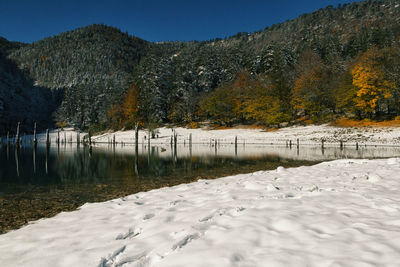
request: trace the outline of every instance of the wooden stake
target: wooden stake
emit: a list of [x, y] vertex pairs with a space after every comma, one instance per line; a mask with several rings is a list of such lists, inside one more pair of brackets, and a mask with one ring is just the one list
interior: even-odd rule
[[151, 131], [149, 128], [148, 135], [148, 146], [150, 150], [150, 144], [151, 140], [150, 142], [151, 136]]
[[49, 129], [46, 129], [46, 146], [49, 147], [50, 145], [50, 144]]
[[19, 146], [19, 140], [20, 142], [19, 138], [19, 134], [20, 122], [18, 122], [17, 126], [17, 130], [15, 140], [15, 144], [18, 149]]
[[138, 123], [135, 123], [135, 147], [136, 151], [138, 149], [139, 135], [139, 127]]
[[36, 121], [33, 125], [33, 145], [35, 148], [37, 144], [36, 131]]

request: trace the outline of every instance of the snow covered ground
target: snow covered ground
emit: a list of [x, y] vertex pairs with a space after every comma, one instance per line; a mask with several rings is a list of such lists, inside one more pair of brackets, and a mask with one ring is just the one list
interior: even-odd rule
[[[219, 130], [195, 129], [189, 129], [180, 127], [174, 128], [178, 136], [178, 143], [189, 143], [189, 136], [192, 135], [192, 143], [205, 144], [214, 143], [216, 140], [222, 144], [233, 144], [236, 136], [238, 139], [238, 144], [286, 144], [287, 141], [291, 140], [294, 146], [299, 138], [300, 144], [305, 145], [309, 144], [313, 145], [320, 144], [323, 138], [327, 146], [332, 145], [337, 145], [341, 141], [348, 145], [355, 145], [355, 143], [373, 145], [400, 145], [400, 127], [359, 127], [347, 128], [330, 126], [326, 125], [297, 126], [282, 128], [275, 131], [267, 131], [259, 129], [233, 129]], [[114, 134], [117, 143], [134, 143], [134, 130], [105, 133], [97, 136], [93, 136], [92, 140], [98, 143], [105, 143], [112, 141]], [[171, 128], [162, 127], [158, 129], [158, 138], [151, 139], [151, 144], [169, 144], [173, 133]], [[77, 134], [71, 127], [60, 132], [60, 141], [76, 142]], [[139, 130], [139, 143], [147, 143], [147, 140], [148, 132], [144, 130]], [[57, 130], [50, 131], [51, 142], [55, 143], [58, 135]], [[45, 133], [40, 133], [38, 137], [39, 142], [45, 142], [46, 138]], [[78, 137], [82, 140], [86, 133], [81, 133]], [[27, 136], [27, 139], [32, 138], [32, 136]]]
[[[291, 139], [294, 145], [299, 138], [300, 144], [321, 144], [321, 140], [324, 139], [327, 145], [336, 143], [343, 141], [353, 145], [357, 142], [361, 144], [400, 145], [400, 127], [362, 128], [348, 128], [334, 127], [326, 125], [313, 126], [300, 126], [283, 128], [276, 131], [268, 132], [258, 129], [238, 129], [216, 130], [191, 129], [181, 128], [175, 128], [178, 138], [178, 142], [182, 143], [184, 142], [188, 143], [190, 134], [192, 134], [192, 139], [193, 143], [207, 143], [214, 142], [215, 139], [222, 143], [234, 143], [235, 137], [238, 136], [238, 143], [258, 144], [263, 143], [284, 144]], [[93, 140], [100, 142], [107, 142], [115, 136], [117, 142], [134, 142], [134, 131], [120, 131], [113, 133], [109, 133], [93, 137]], [[169, 143], [172, 135], [172, 129], [163, 127], [159, 129], [159, 138], [151, 140], [152, 144], [161, 143]], [[143, 137], [148, 134], [144, 131], [140, 131], [139, 138], [140, 142], [146, 142]]]
[[322, 163], [314, 166], [286, 169], [281, 167], [272, 171], [264, 171], [187, 184], [140, 193], [102, 203], [86, 204], [76, 211], [62, 213], [52, 218], [39, 220], [19, 229], [0, 236], [0, 266], [306, 266], [400, 266], [400, 158], [374, 160], [340, 160]]

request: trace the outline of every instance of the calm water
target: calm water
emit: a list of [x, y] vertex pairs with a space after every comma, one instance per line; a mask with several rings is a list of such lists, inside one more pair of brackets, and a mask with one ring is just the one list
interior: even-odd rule
[[8, 147], [4, 146], [0, 148], [0, 233], [21, 226], [28, 221], [44, 217], [52, 216], [61, 211], [72, 210], [87, 202], [102, 201], [146, 190], [204, 179], [209, 179], [229, 175], [267, 169], [274, 169], [280, 166], [290, 167], [313, 164], [319, 161], [342, 158], [370, 158], [400, 156], [400, 149], [387, 147], [362, 147], [358, 150], [351, 148], [344, 149], [329, 147], [324, 150], [319, 147], [310, 147], [290, 148], [279, 146], [238, 146], [238, 148], [229, 145], [216, 147], [203, 145], [193, 146], [190, 150], [189, 146], [178, 146], [176, 152], [168, 146], [154, 146], [149, 149], [145, 146], [139, 146], [138, 157], [133, 146], [115, 147], [107, 145], [93, 148], [91, 154], [86, 147], [67, 144], [66, 146], [54, 146], [48, 149], [40, 145], [35, 151], [32, 147], [23, 147], [17, 151], [14, 147]]

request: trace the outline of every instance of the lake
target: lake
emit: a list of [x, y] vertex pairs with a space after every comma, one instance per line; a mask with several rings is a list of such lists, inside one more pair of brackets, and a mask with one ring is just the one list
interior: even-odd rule
[[344, 158], [379, 158], [400, 156], [400, 147], [360, 147], [356, 151], [355, 147], [327, 147], [323, 149], [319, 146], [306, 146], [294, 147], [263, 145], [240, 145], [236, 148], [232, 145], [220, 145], [216, 147], [208, 145], [177, 146], [176, 150], [167, 145], [153, 146], [149, 149], [146, 145], [139, 145], [137, 155], [134, 146], [97, 145], [91, 150], [87, 147], [74, 144], [64, 144], [60, 146], [53, 145], [49, 149], [40, 145], [35, 149], [28, 145], [17, 150], [12, 146], [1, 146], [0, 151], [0, 233], [20, 227], [29, 221], [52, 216], [60, 212], [73, 210], [85, 203], [104, 201], [143, 191], [195, 181], [201, 179], [211, 179], [235, 174], [274, 169], [279, 166], [290, 167], [314, 164], [323, 161]]

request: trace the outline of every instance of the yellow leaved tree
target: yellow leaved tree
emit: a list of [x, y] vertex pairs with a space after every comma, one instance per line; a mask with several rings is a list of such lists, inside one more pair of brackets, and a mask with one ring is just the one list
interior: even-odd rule
[[371, 115], [384, 105], [384, 100], [392, 97], [392, 91], [395, 87], [395, 84], [386, 76], [382, 66], [382, 55], [377, 48], [373, 47], [368, 50], [361, 55], [351, 70], [351, 72], [353, 79], [353, 84], [357, 89], [356, 97], [354, 101], [357, 107], [362, 111], [370, 115]]
[[135, 123], [139, 121], [138, 117], [139, 105], [139, 91], [136, 86], [136, 85], [132, 84], [128, 89], [125, 94], [124, 97], [123, 107], [124, 119], [124, 124], [129, 128], [134, 127]]

